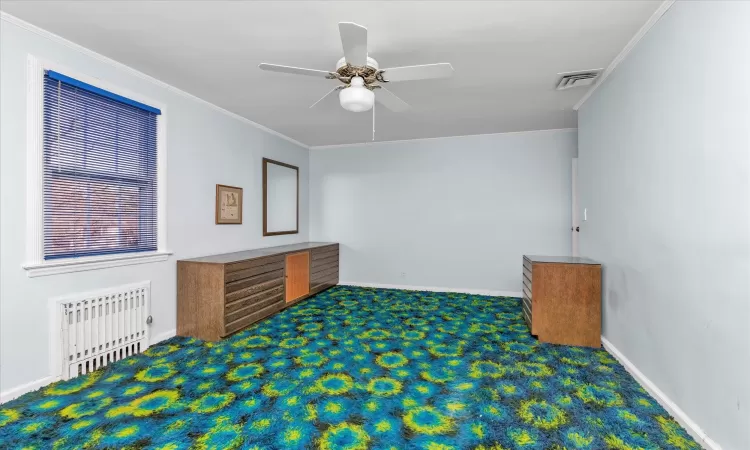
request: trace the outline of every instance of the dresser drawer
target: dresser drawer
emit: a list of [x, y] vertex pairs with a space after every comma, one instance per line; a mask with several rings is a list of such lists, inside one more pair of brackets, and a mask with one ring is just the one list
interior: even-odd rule
[[522, 301], [522, 311], [525, 319], [529, 328], [530, 334], [535, 335], [535, 328], [534, 330], [533, 321], [534, 313], [531, 300], [524, 294]]
[[526, 265], [524, 265], [523, 270], [523, 276], [524, 276], [530, 281], [532, 281], [532, 272], [531, 268], [527, 268]]
[[529, 302], [532, 298], [532, 291], [525, 285], [524, 284], [522, 288], [523, 290], [523, 296], [529, 299]]
[[237, 317], [235, 315], [250, 308], [261, 309], [273, 302], [283, 300], [284, 292], [284, 285], [279, 285], [263, 291], [225, 303], [225, 314], [227, 318], [227, 322], [234, 321]]
[[229, 316], [225, 316], [225, 323], [224, 336], [227, 336], [240, 330], [252, 324], [281, 310], [285, 304], [281, 296], [281, 300], [267, 305], [261, 309], [251, 310], [247, 310], [244, 314], [234, 315], [233, 320], [231, 321], [226, 321]]
[[284, 287], [284, 281], [283, 277], [276, 277], [254, 284], [249, 285], [237, 290], [233, 290], [231, 291], [227, 290], [225, 296], [225, 304], [227, 304], [238, 300], [279, 286]]
[[339, 276], [339, 245], [334, 245], [313, 250], [311, 263], [310, 284], [310, 292], [319, 291], [337, 284]]
[[313, 267], [317, 265], [323, 265], [330, 261], [334, 259], [338, 261], [339, 249], [338, 244], [329, 246], [312, 249], [311, 254], [312, 261], [311, 264]]
[[[224, 314], [223, 320], [224, 326], [224, 336], [231, 334], [282, 309], [285, 305], [284, 298], [285, 289], [284, 282], [284, 262], [268, 258], [265, 263], [249, 268], [245, 266], [241, 270], [225, 275], [225, 279], [229, 280], [225, 285]], [[238, 278], [231, 274], [242, 274], [243, 278]]]
[[522, 277], [523, 285], [531, 294], [532, 288], [532, 282], [524, 275]]
[[252, 277], [239, 280], [232, 282], [225, 283], [225, 292], [227, 297], [232, 296], [232, 300], [250, 295], [253, 293], [265, 290], [266, 283], [283, 282], [284, 276], [284, 268]]
[[530, 316], [528, 317], [531, 318], [533, 314], [533, 313], [528, 303], [524, 302], [523, 301], [522, 308], [522, 309], [526, 315]]
[[324, 255], [324, 257], [311, 261], [311, 269], [313, 269], [313, 273], [316, 269], [333, 265], [338, 265], [339, 257], [338, 252]]
[[261, 263], [252, 267], [244, 268], [240, 270], [225, 273], [225, 282], [230, 283], [259, 276], [271, 272], [282, 270], [284, 267], [284, 261], [276, 258], [269, 258], [267, 259], [263, 259]]
[[[225, 274], [225, 281], [232, 281], [227, 278], [231, 275], [241, 271], [279, 262], [283, 264], [284, 260], [284, 255], [274, 255], [265, 257], [247, 260], [229, 264], [226, 265]], [[239, 278], [233, 278], [236, 279], [243, 278], [240, 275]]]
[[321, 281], [334, 279], [338, 279], [338, 275], [339, 271], [338, 265], [337, 265], [326, 268], [322, 268], [320, 271], [312, 273], [310, 280], [311, 285], [315, 285], [315, 283]]
[[334, 286], [338, 285], [338, 275], [337, 277], [324, 280], [316, 280], [315, 282], [311, 281], [310, 291], [316, 293]]
[[532, 316], [530, 312], [526, 309], [524, 304], [524, 307], [522, 307], [522, 312], [524, 319], [525, 320], [530, 331], [531, 333], [532, 327]]

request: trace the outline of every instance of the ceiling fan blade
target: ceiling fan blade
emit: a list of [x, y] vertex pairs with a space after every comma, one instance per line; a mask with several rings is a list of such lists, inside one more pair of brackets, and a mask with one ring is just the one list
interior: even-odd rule
[[324, 99], [334, 92], [342, 89], [345, 86], [337, 86], [331, 90], [322, 97], [317, 101], [310, 106], [309, 108], [312, 108], [322, 101]]
[[392, 111], [397, 112], [402, 112], [410, 109], [410, 105], [405, 102], [398, 97], [390, 91], [385, 88], [381, 85], [376, 91], [375, 95], [375, 99], [384, 106]]
[[367, 28], [351, 22], [340, 22], [339, 27], [341, 40], [344, 53], [345, 61], [353, 66], [366, 66], [367, 60]]
[[295, 67], [272, 64], [265, 63], [261, 63], [258, 67], [263, 70], [283, 73], [303, 75], [310, 76], [321, 77], [325, 78], [330, 76], [330, 72], [326, 71], [311, 69], [299, 68]]
[[383, 79], [390, 82], [398, 81], [419, 80], [425, 79], [444, 78], [451, 77], [454, 71], [451, 63], [439, 63], [434, 64], [411, 66], [407, 66], [383, 69], [382, 74]]

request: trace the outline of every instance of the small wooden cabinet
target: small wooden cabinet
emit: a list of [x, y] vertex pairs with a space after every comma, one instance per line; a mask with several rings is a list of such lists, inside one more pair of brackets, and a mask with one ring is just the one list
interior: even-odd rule
[[538, 336], [539, 341], [556, 344], [601, 347], [601, 264], [587, 258], [572, 257], [524, 256], [522, 272], [523, 288], [522, 311], [532, 335]]
[[339, 246], [335, 243], [304, 243], [284, 246], [230, 253], [177, 261], [177, 334], [213, 341], [237, 332], [254, 323], [287, 307], [337, 284], [339, 275]]

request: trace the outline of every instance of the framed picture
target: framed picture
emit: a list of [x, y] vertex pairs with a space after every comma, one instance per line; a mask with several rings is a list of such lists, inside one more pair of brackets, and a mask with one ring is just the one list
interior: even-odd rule
[[242, 188], [216, 184], [216, 224], [242, 224]]

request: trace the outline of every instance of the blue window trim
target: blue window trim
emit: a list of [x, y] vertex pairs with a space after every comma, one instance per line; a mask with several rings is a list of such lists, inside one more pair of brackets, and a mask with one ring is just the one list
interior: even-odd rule
[[108, 91], [89, 84], [67, 76], [58, 72], [49, 69], [46, 74], [51, 78], [93, 93], [118, 101], [158, 115], [162, 112], [158, 109], [150, 106]]

